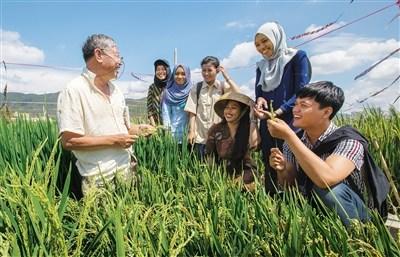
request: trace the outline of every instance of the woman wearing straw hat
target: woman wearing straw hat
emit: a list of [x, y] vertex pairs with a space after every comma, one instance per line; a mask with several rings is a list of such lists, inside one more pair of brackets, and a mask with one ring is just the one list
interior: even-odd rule
[[[282, 148], [283, 141], [279, 139], [274, 139], [270, 134], [267, 128], [266, 121], [269, 117], [269, 113], [265, 110], [272, 112], [287, 123], [292, 124], [293, 117], [292, 112], [297, 92], [306, 85], [308, 84], [311, 78], [311, 66], [308, 57], [304, 51], [287, 47], [286, 36], [282, 26], [276, 22], [269, 22], [262, 25], [256, 32], [254, 41], [257, 51], [264, 57], [257, 63], [256, 78], [256, 96], [255, 115], [260, 118], [261, 147], [265, 168], [265, 188], [268, 193], [273, 194], [276, 192], [277, 179], [276, 173], [268, 163], [270, 152], [272, 147]], [[269, 106], [272, 106], [272, 110], [269, 110]]]
[[254, 172], [256, 168], [255, 164], [250, 156], [250, 150], [257, 148], [260, 139], [256, 120], [250, 118], [254, 102], [247, 96], [243, 94], [232, 91], [221, 96], [214, 106], [215, 111], [222, 121], [212, 126], [209, 131], [206, 143], [206, 154], [210, 157], [214, 157], [217, 163], [225, 162], [227, 173], [233, 176], [236, 181], [242, 179], [246, 189], [250, 191], [254, 189]]

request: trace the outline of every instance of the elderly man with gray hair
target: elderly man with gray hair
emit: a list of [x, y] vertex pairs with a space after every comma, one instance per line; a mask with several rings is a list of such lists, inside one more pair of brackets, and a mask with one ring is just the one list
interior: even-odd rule
[[111, 37], [101, 34], [95, 34], [88, 37], [82, 48], [83, 56], [86, 66], [81, 75], [69, 82], [66, 88], [62, 90], [58, 98], [57, 111], [57, 117], [62, 146], [67, 150], [71, 150], [76, 159], [76, 166], [82, 178], [82, 193], [86, 194], [89, 188], [103, 186], [105, 182], [114, 181], [116, 174], [120, 174], [122, 178], [129, 179], [133, 178], [132, 158], [133, 156], [131, 147], [139, 135], [147, 134], [155, 129], [149, 125], [131, 125], [129, 121], [129, 114], [123, 94], [118, 87], [111, 82], [117, 77], [122, 61], [117, 45]]

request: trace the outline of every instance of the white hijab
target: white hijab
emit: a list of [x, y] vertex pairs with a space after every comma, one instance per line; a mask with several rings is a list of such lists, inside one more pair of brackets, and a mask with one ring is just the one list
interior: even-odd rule
[[258, 83], [261, 84], [263, 91], [267, 92], [271, 91], [275, 89], [280, 85], [283, 74], [284, 69], [286, 64], [297, 54], [297, 50], [292, 48], [288, 48], [287, 46], [285, 33], [281, 25], [275, 22], [269, 22], [262, 25], [258, 30], [256, 34], [261, 34], [266, 36], [272, 42], [274, 49], [273, 48], [274, 53], [271, 58], [264, 57], [261, 61], [257, 62], [257, 67], [260, 69], [261, 73], [260, 79]]

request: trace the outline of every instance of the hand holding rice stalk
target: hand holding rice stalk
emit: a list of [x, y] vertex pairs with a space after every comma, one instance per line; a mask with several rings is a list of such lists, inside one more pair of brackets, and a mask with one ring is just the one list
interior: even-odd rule
[[258, 111], [264, 114], [266, 114], [266, 119], [270, 119], [275, 120], [276, 116], [276, 114], [273, 108], [273, 104], [272, 106], [273, 100], [270, 100], [268, 104], [269, 106], [268, 111], [266, 110], [261, 109]]
[[272, 102], [273, 104], [273, 100], [270, 100], [269, 103], [270, 117], [271, 119], [275, 121], [275, 117], [276, 117], [273, 107]]
[[132, 126], [129, 130], [129, 134], [133, 135], [144, 136], [142, 137], [147, 137], [154, 134], [156, 131], [157, 133], [157, 127], [154, 127], [148, 124], [139, 124], [141, 125], [136, 125]]

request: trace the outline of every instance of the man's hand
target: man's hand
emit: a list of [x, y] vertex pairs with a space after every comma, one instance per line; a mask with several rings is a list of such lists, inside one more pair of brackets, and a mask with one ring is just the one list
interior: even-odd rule
[[114, 145], [118, 147], [125, 148], [129, 148], [135, 142], [138, 137], [137, 135], [124, 134], [114, 135]]
[[282, 120], [277, 118], [273, 119], [269, 119], [267, 122], [268, 129], [269, 131], [272, 136], [273, 137], [285, 140], [293, 133], [294, 133], [292, 129]]
[[217, 72], [221, 72], [221, 73], [226, 81], [228, 82], [232, 80], [231, 79], [228, 74], [224, 67], [220, 65], [217, 69]]
[[221, 73], [224, 77], [225, 79], [227, 75], [227, 74], [224, 67], [220, 65], [217, 69], [217, 72], [221, 72]]
[[140, 125], [139, 126], [139, 136], [144, 136], [146, 137], [151, 135], [155, 133], [156, 132], [156, 128], [154, 126], [147, 124], [142, 124]]
[[271, 153], [269, 157], [269, 163], [272, 168], [279, 172], [284, 171], [286, 167], [286, 162], [282, 153], [279, 149], [280, 148], [271, 148]]

